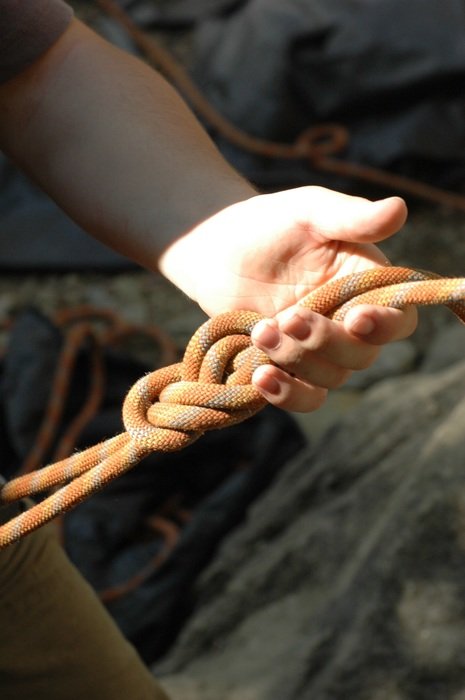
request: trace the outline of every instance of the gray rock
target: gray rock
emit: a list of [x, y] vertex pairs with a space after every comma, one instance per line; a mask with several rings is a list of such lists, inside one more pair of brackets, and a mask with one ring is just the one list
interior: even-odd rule
[[465, 359], [465, 329], [463, 325], [453, 321], [444, 327], [440, 333], [436, 334], [434, 339], [430, 346], [423, 362], [421, 365], [421, 370], [427, 372], [434, 372], [448, 367], [455, 363]]
[[367, 391], [362, 401], [312, 449], [295, 459], [254, 507], [247, 522], [229, 538], [199, 583], [196, 610], [171, 653], [155, 670], [172, 697], [187, 700], [433, 700], [465, 698], [465, 469], [463, 461], [465, 414], [465, 363], [460, 363], [440, 373], [412, 375], [380, 383]]

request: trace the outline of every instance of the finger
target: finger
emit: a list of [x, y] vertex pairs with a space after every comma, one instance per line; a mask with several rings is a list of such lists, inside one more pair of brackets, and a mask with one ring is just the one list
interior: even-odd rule
[[310, 227], [314, 234], [318, 234], [325, 240], [335, 240], [360, 243], [369, 243], [378, 242], [390, 236], [401, 228], [407, 219], [407, 207], [404, 200], [399, 197], [390, 197], [381, 200], [373, 201], [364, 198], [347, 195], [324, 188], [318, 187], [305, 187], [290, 191], [290, 195], [295, 197], [294, 210], [298, 219], [303, 226]]
[[254, 371], [252, 378], [252, 383], [271, 404], [282, 409], [297, 412], [311, 412], [320, 408], [326, 399], [328, 390], [307, 384], [296, 378], [291, 376], [279, 368], [271, 365], [262, 365]]
[[418, 313], [416, 307], [409, 307], [401, 310], [387, 307], [361, 305], [348, 310], [343, 322], [344, 328], [350, 333], [361, 338], [364, 342], [375, 345], [380, 345], [406, 338], [413, 333], [417, 325]]
[[336, 323], [308, 309], [301, 307], [293, 307], [279, 315], [273, 319], [260, 321], [252, 331], [252, 342], [267, 354], [274, 363], [305, 381], [326, 388], [337, 388], [348, 378], [349, 370], [365, 369], [375, 360], [379, 352], [377, 347], [346, 331], [342, 323]]

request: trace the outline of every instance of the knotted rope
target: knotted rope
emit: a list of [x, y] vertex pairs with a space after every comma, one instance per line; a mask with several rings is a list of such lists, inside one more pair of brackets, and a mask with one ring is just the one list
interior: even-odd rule
[[58, 461], [67, 457], [72, 453], [78, 438], [84, 428], [96, 414], [102, 402], [105, 386], [104, 354], [106, 350], [117, 348], [123, 341], [139, 336], [150, 339], [158, 352], [160, 366], [169, 364], [177, 360], [177, 349], [171, 338], [158, 327], [153, 325], [129, 323], [113, 311], [82, 304], [71, 309], [63, 309], [55, 314], [52, 320], [63, 336], [63, 344], [57, 360], [55, 373], [48, 403], [45, 409], [43, 418], [33, 444], [18, 471], [17, 475], [28, 473], [39, 467], [47, 453], [49, 453], [64, 415], [69, 394], [73, 368], [78, 361], [80, 353], [86, 346], [89, 351], [89, 383], [83, 404], [67, 426], [58, 444], [53, 451], [51, 459]]
[[[0, 502], [6, 503], [62, 486], [44, 500], [0, 527], [0, 548], [4, 548], [77, 504], [135, 465], [153, 451], [177, 451], [198, 439], [205, 431], [228, 426], [242, 421], [259, 411], [267, 402], [251, 384], [252, 373], [259, 366], [270, 362], [269, 358], [251, 344], [250, 333], [262, 315], [249, 311], [223, 313], [201, 325], [189, 342], [182, 361], [152, 372], [138, 380], [129, 391], [123, 405], [124, 432], [99, 444], [44, 468], [21, 476], [4, 485], [0, 492]], [[386, 267], [353, 274], [331, 282], [310, 293], [301, 301], [301, 305], [335, 320], [342, 320], [350, 307], [363, 303], [402, 308], [411, 305], [446, 305], [465, 323], [465, 278], [442, 278], [432, 273], [397, 267]]]

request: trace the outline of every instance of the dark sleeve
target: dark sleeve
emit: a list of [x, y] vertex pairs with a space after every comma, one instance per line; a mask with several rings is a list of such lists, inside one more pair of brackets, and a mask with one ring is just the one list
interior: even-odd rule
[[45, 52], [60, 36], [65, 30], [71, 20], [73, 13], [71, 7], [61, 0], [0, 0], [0, 83], [14, 76], [31, 64]]

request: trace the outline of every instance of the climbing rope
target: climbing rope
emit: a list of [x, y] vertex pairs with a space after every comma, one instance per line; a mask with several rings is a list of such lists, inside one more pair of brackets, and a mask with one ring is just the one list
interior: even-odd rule
[[276, 142], [251, 135], [235, 125], [215, 108], [206, 98], [180, 63], [150, 35], [138, 27], [123, 8], [114, 0], [96, 0], [96, 4], [125, 30], [149, 62], [164, 74], [167, 79], [176, 87], [195, 111], [213, 131], [243, 151], [267, 158], [307, 161], [313, 169], [345, 178], [354, 179], [438, 204], [465, 211], [465, 195], [445, 190], [415, 179], [363, 164], [344, 160], [339, 157], [349, 143], [350, 135], [346, 127], [338, 123], [325, 123], [313, 125], [306, 129], [291, 143]]
[[[250, 333], [262, 316], [249, 310], [222, 314], [201, 325], [189, 342], [182, 361], [154, 371], [139, 379], [129, 391], [123, 405], [124, 432], [103, 442], [43, 468], [12, 480], [0, 489], [0, 502], [7, 503], [61, 486], [43, 500], [0, 527], [0, 548], [4, 548], [77, 504], [135, 465], [153, 451], [169, 452], [179, 450], [196, 440], [206, 431], [238, 423], [253, 415], [265, 405], [265, 399], [251, 384], [252, 373], [259, 366], [270, 362], [269, 358], [251, 344]], [[338, 321], [343, 319], [349, 308], [362, 303], [403, 308], [410, 305], [446, 305], [465, 323], [465, 278], [442, 278], [432, 273], [397, 267], [385, 267], [349, 275], [326, 284], [306, 296], [299, 304]]]
[[63, 418], [69, 394], [73, 369], [83, 349], [89, 349], [89, 375], [90, 379], [82, 405], [62, 432], [62, 436], [52, 454], [53, 461], [62, 460], [71, 454], [82, 431], [99, 410], [103, 396], [105, 383], [104, 354], [108, 349], [118, 348], [125, 340], [139, 336], [147, 338], [151, 341], [155, 349], [153, 357], [158, 353], [157, 365], [162, 366], [174, 362], [177, 357], [177, 349], [172, 339], [156, 325], [129, 323], [112, 310], [94, 307], [89, 305], [81, 305], [68, 309], [63, 309], [55, 313], [51, 320], [55, 327], [59, 329], [63, 337], [63, 344], [58, 356], [48, 402], [44, 412], [44, 416], [34, 441], [18, 471], [17, 476], [31, 472], [39, 467], [52, 446]]

